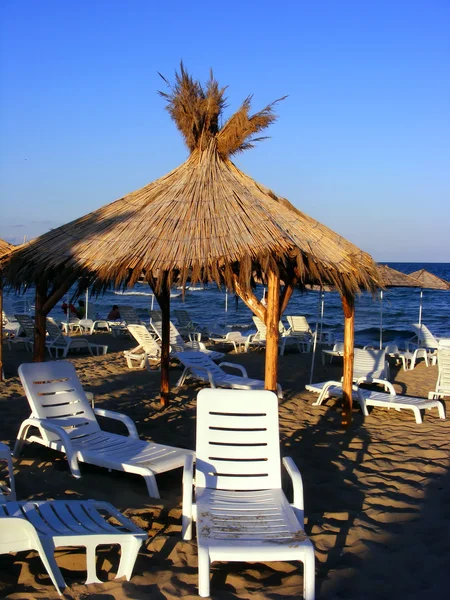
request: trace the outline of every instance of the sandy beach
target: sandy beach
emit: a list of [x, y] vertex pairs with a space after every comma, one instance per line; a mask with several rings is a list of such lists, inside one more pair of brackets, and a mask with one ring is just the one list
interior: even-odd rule
[[[322, 406], [312, 406], [315, 396], [303, 390], [309, 378], [310, 356], [292, 351], [280, 358], [279, 380], [286, 396], [279, 404], [281, 453], [293, 457], [302, 474], [305, 492], [306, 530], [316, 549], [316, 597], [320, 599], [377, 600], [384, 599], [433, 600], [449, 597], [450, 575], [447, 567], [450, 553], [450, 420], [440, 421], [435, 410], [426, 413], [423, 424], [416, 424], [412, 412], [376, 409], [365, 419], [355, 406], [351, 431], [341, 431], [339, 403], [332, 399]], [[111, 502], [150, 534], [147, 543], [142, 546], [131, 581], [112, 580], [118, 552], [106, 548], [99, 553], [98, 569], [106, 584], [83, 586], [84, 558], [82, 550], [58, 551], [56, 557], [68, 585], [63, 598], [108, 600], [197, 598], [197, 540], [181, 541], [181, 469], [157, 476], [162, 499], [148, 498], [142, 478], [116, 473], [82, 464], [82, 479], [73, 479], [64, 456], [35, 444], [27, 446], [14, 464], [18, 499], [59, 498], [94, 498]], [[96, 405], [131, 415], [142, 438], [194, 449], [196, 395], [201, 387], [192, 382], [174, 394], [169, 408], [161, 410], [158, 398], [159, 372], [128, 371], [122, 350], [134, 346], [133, 342], [98, 334], [95, 341], [110, 345], [107, 356], [69, 355], [86, 390], [94, 393]], [[218, 600], [302, 598], [302, 567], [300, 563], [266, 563], [214, 563], [211, 570], [211, 597]], [[35, 552], [0, 556], [0, 597], [11, 599], [58, 598]], [[20, 424], [30, 413], [17, 373], [18, 364], [31, 361], [31, 355], [23, 350], [5, 348], [4, 366], [7, 379], [0, 387], [0, 440], [12, 447]], [[437, 367], [420, 364], [410, 373], [393, 366], [392, 379], [398, 392], [426, 397], [437, 381]], [[228, 355], [226, 359], [242, 363], [252, 377], [263, 377], [264, 352]], [[340, 377], [340, 365], [317, 365], [315, 381]], [[179, 366], [170, 371], [173, 385], [182, 371]]]

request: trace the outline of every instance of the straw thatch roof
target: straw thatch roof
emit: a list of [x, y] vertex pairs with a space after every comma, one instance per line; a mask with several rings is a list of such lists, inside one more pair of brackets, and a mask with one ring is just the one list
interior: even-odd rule
[[297, 275], [300, 284], [333, 284], [340, 292], [354, 294], [362, 287], [373, 291], [378, 285], [378, 273], [371, 257], [331, 230], [298, 210], [285, 199], [278, 196], [239, 170], [230, 159], [232, 155], [252, 146], [259, 138], [252, 137], [274, 121], [273, 104], [254, 115], [249, 115], [250, 97], [221, 129], [218, 124], [225, 104], [224, 92], [211, 77], [205, 89], [189, 77], [182, 67], [174, 88], [162, 95], [168, 100], [168, 109], [182, 134], [191, 153], [187, 161], [166, 175], [142, 188], [83, 217], [50, 231], [13, 253], [6, 270], [9, 281], [17, 287], [43, 278], [55, 282], [82, 278], [99, 291], [112, 283], [118, 286], [133, 285], [142, 273], [155, 279], [158, 287], [165, 271], [169, 273], [169, 282], [212, 281], [234, 288], [233, 273], [239, 274], [239, 284], [248, 289], [255, 274], [263, 279], [268, 266], [277, 269], [283, 281], [290, 281]]
[[422, 287], [419, 281], [411, 275], [404, 274], [404, 273], [385, 265], [378, 264], [378, 269], [381, 279], [382, 287]]
[[450, 290], [450, 282], [443, 279], [424, 269], [421, 269], [410, 274], [410, 276], [415, 278], [420, 282], [420, 286], [423, 288], [438, 290]]
[[1, 239], [0, 240], [0, 257], [8, 253], [13, 249], [13, 245]]

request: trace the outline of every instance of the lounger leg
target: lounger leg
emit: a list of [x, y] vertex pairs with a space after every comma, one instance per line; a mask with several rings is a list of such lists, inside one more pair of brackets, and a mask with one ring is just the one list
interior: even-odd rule
[[104, 583], [97, 577], [96, 568], [96, 544], [87, 542], [86, 547], [86, 559], [87, 577], [85, 582], [86, 584], [95, 583]]
[[131, 580], [132, 573], [142, 542], [142, 541], [130, 535], [126, 542], [121, 541], [121, 556], [116, 578], [119, 578], [125, 576], [126, 580]]
[[416, 423], [421, 424], [422, 422], [422, 418], [421, 414], [420, 409], [416, 407], [412, 407], [413, 412], [414, 412]]
[[13, 457], [15, 458], [19, 456], [22, 450], [23, 445], [26, 440], [28, 432], [30, 426], [26, 421], [21, 424], [16, 440], [12, 454]]
[[60, 591], [67, 587], [54, 556], [54, 545], [52, 539], [46, 538], [48, 539], [40, 539], [41, 549], [37, 548], [42, 561], [55, 587], [60, 594], [61, 595]]
[[210, 560], [209, 553], [207, 549], [199, 546], [198, 551], [198, 581], [199, 597], [209, 597], [210, 593]]
[[315, 600], [315, 559], [314, 550], [311, 544], [305, 549], [303, 563], [304, 567], [303, 582], [303, 590], [304, 600]]
[[437, 406], [439, 415], [440, 418], [445, 420], [445, 410], [443, 405], [444, 404], [440, 402], [439, 401]]
[[158, 488], [156, 481], [155, 475], [149, 470], [149, 474], [143, 476], [145, 480], [147, 487], [148, 493], [150, 497], [159, 498], [160, 498], [160, 496]]

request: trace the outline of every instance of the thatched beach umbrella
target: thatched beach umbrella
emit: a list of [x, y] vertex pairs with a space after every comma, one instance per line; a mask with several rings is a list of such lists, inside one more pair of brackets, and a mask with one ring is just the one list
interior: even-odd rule
[[[352, 332], [355, 294], [362, 288], [374, 291], [379, 283], [376, 265], [368, 255], [326, 227], [298, 210], [292, 205], [239, 170], [231, 160], [232, 156], [253, 146], [256, 135], [274, 121], [273, 104], [254, 114], [250, 115], [250, 96], [221, 128], [219, 124], [225, 105], [224, 88], [220, 89], [212, 76], [205, 87], [191, 78], [182, 67], [174, 85], [164, 96], [170, 114], [183, 136], [190, 153], [186, 162], [161, 178], [134, 192], [81, 218], [44, 234], [13, 255], [6, 269], [9, 280], [18, 288], [33, 281], [37, 286], [36, 307], [37, 329], [44, 330], [45, 315], [71, 285], [78, 280], [99, 292], [111, 285], [132, 286], [143, 273], [156, 295], [163, 313], [162, 398], [168, 394], [169, 289], [172, 284], [185, 285], [187, 281], [214, 282], [236, 292], [253, 312], [265, 321], [268, 331], [265, 380], [267, 389], [276, 389], [278, 336], [278, 321], [296, 285], [314, 284], [335, 286], [342, 296], [348, 331], [348, 358], [352, 356], [353, 346]], [[254, 277], [258, 277], [268, 286], [268, 305], [266, 309], [253, 294]], [[35, 360], [44, 346], [43, 336], [35, 346]], [[351, 359], [345, 386], [351, 392]], [[280, 280], [285, 283], [280, 294]]]
[[420, 282], [420, 295], [419, 318], [419, 326], [422, 322], [423, 289], [440, 290], [450, 290], [450, 282], [443, 279], [424, 269], [420, 269], [410, 274], [411, 277], [413, 277]]
[[404, 273], [385, 265], [378, 264], [378, 270], [380, 274], [381, 283], [380, 296], [380, 335], [379, 346], [381, 350], [383, 346], [383, 288], [394, 287], [420, 287], [420, 282], [411, 275], [404, 274]]
[[[1, 318], [0, 323], [0, 382], [3, 381], [3, 281], [1, 269], [1, 263], [0, 266], [0, 314]], [[0, 240], [0, 259], [4, 256], [10, 253], [14, 246], [1, 239]]]

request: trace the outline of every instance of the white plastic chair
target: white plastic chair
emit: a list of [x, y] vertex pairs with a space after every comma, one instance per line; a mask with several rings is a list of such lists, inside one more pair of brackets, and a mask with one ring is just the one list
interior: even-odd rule
[[[0, 494], [0, 553], [8, 553], [29, 550], [37, 551], [58, 593], [66, 587], [65, 583], [54, 556], [55, 547], [81, 546], [86, 548], [87, 583], [102, 583], [96, 573], [96, 550], [98, 545], [120, 545], [121, 551], [120, 561], [116, 577], [124, 576], [129, 581], [142, 542], [147, 539], [147, 534], [126, 518], [109, 503], [90, 500], [27, 501], [18, 503], [11, 495], [6, 497]], [[0, 443], [0, 459], [9, 452], [9, 448]], [[10, 457], [8, 463], [10, 480], [13, 485], [14, 479]]]
[[324, 366], [325, 362], [325, 357], [328, 356], [330, 357], [330, 363], [332, 362], [333, 358], [337, 357], [341, 357], [343, 356], [344, 348], [344, 342], [336, 342], [331, 350], [326, 349], [322, 351], [322, 363]]
[[[217, 364], [212, 361], [208, 356], [200, 352], [191, 351], [176, 353], [175, 355], [185, 368], [175, 387], [181, 387], [189, 376], [193, 378], [210, 384], [211, 388], [223, 387], [240, 390], [260, 390], [264, 389], [264, 381], [256, 379], [249, 378], [246, 369], [241, 365], [235, 363], [225, 362]], [[222, 367], [238, 370], [240, 375], [231, 374], [224, 371]], [[277, 389], [278, 397], [283, 398], [282, 387], [278, 384]]]
[[23, 343], [27, 351], [31, 351], [34, 343], [34, 329], [35, 331], [34, 320], [27, 314], [15, 314], [14, 317], [19, 325], [20, 326], [19, 331], [14, 337], [7, 338], [8, 347], [11, 349], [13, 344], [18, 344]]
[[144, 325], [129, 325], [128, 330], [134, 339], [138, 342], [138, 346], [131, 350], [124, 351], [124, 355], [126, 359], [129, 369], [142, 368], [150, 369], [150, 360], [160, 360], [161, 354], [161, 348]]
[[[298, 560], [304, 564], [303, 593], [305, 600], [313, 600], [315, 595], [315, 564], [313, 545], [304, 531], [303, 485], [301, 475], [291, 458], [284, 458], [283, 463], [292, 480], [293, 490], [293, 504], [289, 503], [282, 489], [281, 478], [277, 396], [271, 392], [259, 391], [202, 390], [197, 396], [197, 432], [195, 478], [192, 456], [186, 459], [183, 482], [182, 535], [185, 540], [192, 539], [192, 523], [197, 522], [199, 596], [206, 597], [210, 594], [209, 565], [215, 561], [269, 561]], [[193, 501], [193, 482], [195, 481], [195, 496]]]
[[[182, 466], [184, 462], [184, 457], [192, 451], [140, 440], [134, 422], [126, 415], [99, 408], [92, 409], [75, 371], [74, 365], [67, 361], [49, 362], [41, 363], [24, 363], [19, 368], [19, 374], [31, 408], [31, 416], [21, 424], [14, 449], [14, 457], [19, 454], [24, 442], [36, 442], [66, 454], [72, 476], [81, 477], [78, 461], [88, 463], [109, 469], [138, 474], [144, 477], [150, 497], [159, 497], [155, 474], [172, 470]], [[101, 430], [95, 416], [111, 418], [122, 422], [128, 430], [128, 436], [111, 433]], [[38, 434], [29, 435], [30, 430], [38, 429]]]
[[46, 329], [47, 333], [46, 344], [47, 349], [51, 357], [58, 358], [61, 351], [61, 354], [64, 359], [70, 351], [85, 349], [92, 355], [106, 354], [108, 349], [108, 345], [94, 344], [90, 343], [87, 339], [79, 336], [73, 337], [69, 337], [64, 335], [53, 318], [49, 317], [46, 317]]

